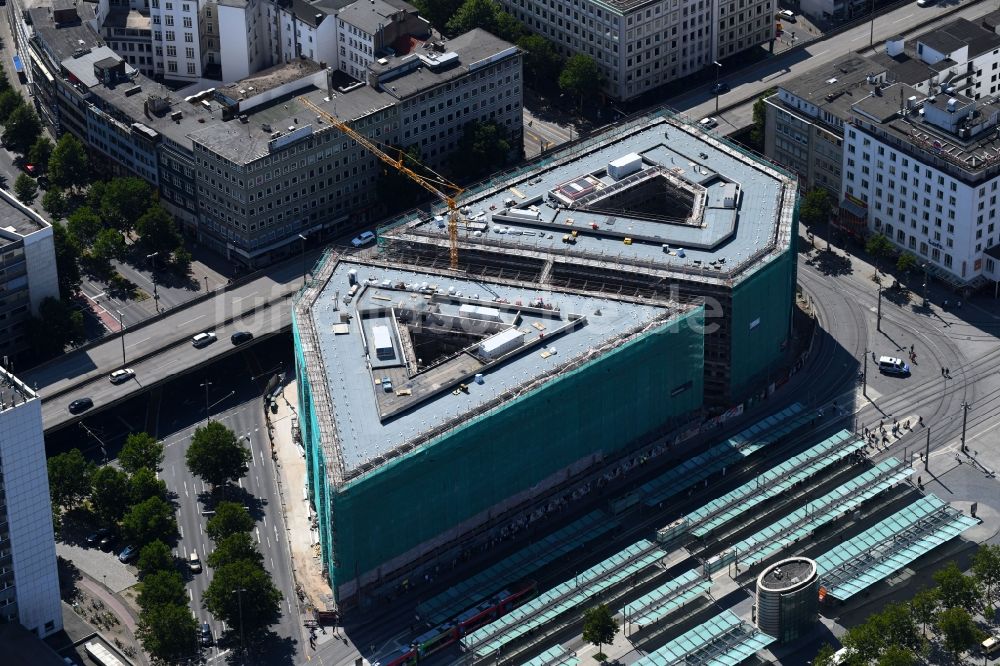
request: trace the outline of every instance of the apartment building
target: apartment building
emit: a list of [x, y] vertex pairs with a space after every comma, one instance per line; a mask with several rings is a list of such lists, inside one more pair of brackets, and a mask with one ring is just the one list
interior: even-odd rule
[[33, 391], [5, 369], [0, 366], [0, 623], [18, 623], [41, 638], [62, 630], [62, 614], [41, 414], [41, 401]]
[[998, 218], [1000, 190], [1000, 103], [994, 97], [979, 101], [945, 88], [926, 94], [906, 84], [893, 84], [878, 89], [852, 105], [851, 122], [845, 127], [843, 171], [843, 222], [869, 232], [881, 232], [901, 250], [912, 252], [929, 272], [957, 288], [972, 290], [996, 278], [996, 255], [1000, 245], [1000, 222]]
[[38, 315], [40, 304], [46, 297], [59, 297], [52, 227], [33, 211], [22, 205], [5, 192], [0, 191], [0, 356], [14, 356], [31, 348], [31, 342], [26, 327], [31, 315]]
[[959, 18], [910, 40], [897, 36], [886, 41], [884, 50], [870, 57], [850, 54], [831, 63], [822, 65], [781, 85], [765, 102], [766, 115], [765, 154], [770, 158], [796, 171], [808, 187], [823, 187], [834, 193], [840, 193], [843, 133], [844, 125], [851, 118], [851, 107], [861, 97], [868, 96], [873, 89], [887, 82], [906, 84], [924, 95], [936, 89], [957, 92], [976, 100], [1000, 93], [1000, 37], [987, 16], [980, 24]]
[[585, 54], [594, 59], [603, 76], [605, 94], [617, 99], [628, 100], [665, 84], [713, 66], [713, 62], [768, 42], [775, 37], [774, 15], [777, 8], [777, 0], [724, 0], [716, 3], [706, 0], [550, 0], [546, 2], [534, 2], [530, 0], [502, 0], [503, 6], [530, 30], [550, 40], [562, 55]]

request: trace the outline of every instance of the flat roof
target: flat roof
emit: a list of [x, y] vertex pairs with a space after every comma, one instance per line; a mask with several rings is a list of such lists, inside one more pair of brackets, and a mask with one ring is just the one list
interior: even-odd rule
[[[654, 115], [591, 137], [587, 142], [520, 169], [518, 175], [505, 180], [494, 178], [483, 193], [467, 195], [460, 202], [467, 218], [488, 227], [471, 230], [459, 224], [460, 243], [474, 249], [478, 244], [508, 247], [530, 254], [572, 256], [617, 264], [624, 261], [666, 271], [697, 272], [707, 280], [725, 279], [758, 263], [770, 252], [788, 247], [798, 182], [777, 167], [756, 160], [734, 146], [682, 120]], [[383, 230], [383, 234], [413, 242], [448, 244], [447, 226], [432, 219], [413, 221]], [[619, 180], [608, 174], [608, 164], [633, 152], [643, 159], [642, 170]], [[629, 194], [642, 186], [657, 198], [659, 209], [642, 212], [628, 204]], [[581, 192], [586, 180], [594, 190], [568, 203], [565, 185], [575, 183]], [[725, 201], [735, 183], [739, 194], [734, 202]]]
[[[95, 65], [100, 65], [106, 68], [123, 62], [127, 77], [133, 77], [137, 74], [137, 70], [126, 62], [115, 51], [108, 47], [101, 46], [75, 56], [68, 57], [60, 62], [62, 68], [71, 74], [81, 83], [89, 89], [94, 88], [101, 84], [94, 72]], [[119, 84], [129, 88], [130, 82], [124, 82]]]
[[48, 223], [43, 223], [25, 213], [12, 204], [5, 201], [0, 201], [0, 247], [19, 241], [24, 237], [49, 227]]
[[[334, 430], [322, 438], [340, 460], [346, 478], [366, 470], [422, 441], [429, 431], [446, 428], [509, 398], [508, 392], [529, 383], [538, 384], [554, 379], [560, 369], [657, 322], [666, 322], [691, 308], [666, 301], [638, 302], [578, 291], [555, 290], [519, 282], [485, 280], [330, 258], [320, 272], [315, 285], [296, 304], [296, 319], [310, 324], [317, 340], [307, 362], [323, 369], [325, 382]], [[519, 344], [511, 344], [489, 355], [482, 353], [481, 342], [513, 328], [523, 333]], [[378, 358], [372, 341], [373, 329], [382, 325], [390, 331], [394, 354]], [[488, 309], [469, 316], [468, 304]]]
[[970, 60], [986, 52], [1000, 48], [1000, 36], [992, 30], [964, 18], [957, 18], [939, 27], [921, 34], [915, 40], [920, 42], [940, 53], [948, 54], [967, 45], [969, 49], [968, 56]]
[[816, 562], [807, 558], [790, 558], [773, 564], [763, 571], [758, 578], [758, 582], [768, 591], [779, 591], [799, 587], [804, 582], [812, 578], [816, 571]]

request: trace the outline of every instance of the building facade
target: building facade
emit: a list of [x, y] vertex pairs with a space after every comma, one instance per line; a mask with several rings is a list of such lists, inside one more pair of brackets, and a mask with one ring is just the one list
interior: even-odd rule
[[560, 0], [541, 4], [528, 0], [503, 0], [502, 5], [530, 30], [551, 41], [562, 55], [585, 54], [594, 59], [603, 76], [605, 94], [617, 99], [628, 100], [670, 82], [714, 66], [713, 62], [766, 43], [775, 38], [776, 0], [726, 0], [719, 2], [700, 0], [617, 0], [610, 2], [595, 0]]
[[40, 399], [26, 386], [4, 369], [0, 368], [0, 622], [17, 622], [40, 637], [48, 636], [62, 629], [62, 613], [45, 453]]

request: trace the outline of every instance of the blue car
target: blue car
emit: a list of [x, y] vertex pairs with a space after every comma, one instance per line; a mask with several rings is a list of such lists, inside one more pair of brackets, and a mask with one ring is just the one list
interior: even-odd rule
[[138, 554], [138, 548], [133, 545], [128, 545], [122, 550], [118, 556], [118, 559], [123, 563], [127, 563], [134, 559]]

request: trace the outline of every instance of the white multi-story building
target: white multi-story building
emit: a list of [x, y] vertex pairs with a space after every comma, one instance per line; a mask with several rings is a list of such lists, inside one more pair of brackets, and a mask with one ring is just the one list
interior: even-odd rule
[[150, 0], [150, 13], [153, 43], [154, 67], [157, 73], [170, 80], [196, 80], [202, 77], [202, 58], [200, 41], [199, 14], [199, 0]]
[[714, 62], [770, 41], [775, 37], [776, 0], [556, 0], [537, 2], [530, 0], [501, 0], [504, 7], [532, 31], [550, 40], [561, 53], [567, 56], [582, 53], [594, 59], [603, 76], [605, 93], [617, 99], [631, 99], [657, 87], [714, 66]]
[[4, 369], [0, 367], [0, 622], [18, 622], [41, 638], [62, 630], [62, 615], [41, 413], [41, 401], [33, 391]]
[[912, 252], [929, 272], [957, 288], [973, 289], [999, 277], [994, 259], [1000, 239], [1000, 156], [997, 137], [1000, 124], [1000, 103], [994, 99], [978, 101], [956, 92], [941, 91], [928, 95], [906, 84], [897, 84], [879, 88], [852, 106], [852, 119], [844, 131], [842, 219], [863, 226], [865, 231], [882, 233], [902, 251]]

